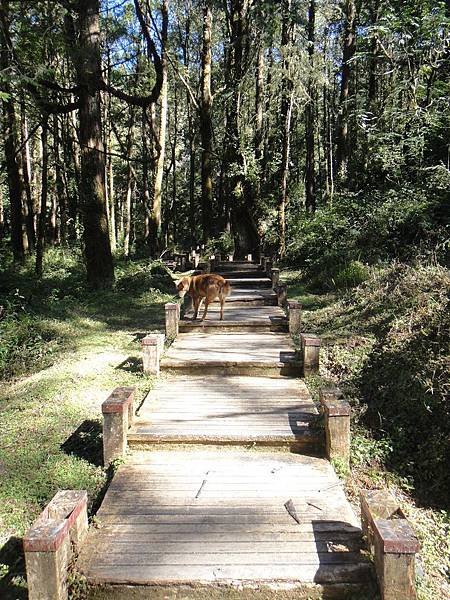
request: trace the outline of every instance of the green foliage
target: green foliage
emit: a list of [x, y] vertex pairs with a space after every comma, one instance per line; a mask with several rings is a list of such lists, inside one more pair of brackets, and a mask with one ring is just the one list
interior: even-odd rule
[[449, 194], [442, 189], [445, 184], [445, 173], [433, 172], [429, 179], [428, 190], [408, 187], [367, 194], [347, 194], [336, 197], [334, 203], [320, 209], [312, 216], [302, 212], [297, 213], [290, 224], [287, 262], [302, 268], [307, 276], [320, 288], [340, 287], [345, 288], [354, 286], [367, 279], [367, 271], [363, 263], [372, 264], [394, 258], [409, 259], [419, 252], [433, 252], [436, 259], [445, 260], [448, 250], [449, 232], [447, 215], [449, 208]]
[[369, 270], [365, 265], [358, 261], [351, 261], [348, 265], [336, 273], [333, 279], [334, 286], [338, 289], [347, 289], [355, 287], [367, 280], [369, 276]]
[[352, 402], [357, 421], [371, 433], [361, 436], [359, 429], [353, 441], [352, 460], [354, 465], [382, 464], [397, 473], [405, 482], [409, 481], [428, 502], [446, 503], [450, 480], [447, 466], [450, 453], [449, 395], [450, 389], [449, 365], [450, 359], [450, 278], [446, 269], [434, 265], [419, 263], [412, 265], [394, 263], [389, 267], [372, 271], [370, 279], [330, 305], [305, 315], [305, 326], [321, 334], [326, 342], [323, 353], [323, 367], [327, 376], [338, 382]]
[[172, 276], [170, 270], [166, 267], [162, 261], [152, 261], [147, 259], [145, 260], [135, 261], [128, 263], [124, 263], [116, 268], [116, 288], [122, 292], [128, 292], [131, 294], [144, 292], [152, 289], [161, 291], [165, 293], [173, 293], [174, 289]]
[[234, 240], [232, 236], [229, 232], [224, 231], [218, 236], [209, 240], [205, 246], [204, 252], [204, 256], [208, 257], [216, 252], [218, 252], [224, 255], [228, 254], [232, 254], [234, 251]]

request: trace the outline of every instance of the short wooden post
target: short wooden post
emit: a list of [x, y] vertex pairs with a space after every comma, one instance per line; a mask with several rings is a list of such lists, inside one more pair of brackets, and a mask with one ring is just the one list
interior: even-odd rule
[[194, 269], [197, 269], [199, 264], [200, 258], [200, 254], [195, 251], [194, 250], [192, 258]]
[[64, 600], [68, 599], [67, 578], [68, 567], [72, 556], [72, 545], [78, 549], [85, 537], [88, 529], [87, 512], [87, 492], [83, 490], [65, 490], [57, 493], [25, 535], [23, 542], [26, 566], [29, 600]]
[[212, 273], [215, 271], [215, 255], [211, 255], [209, 259], [209, 272]]
[[159, 375], [160, 369], [160, 359], [164, 344], [164, 334], [149, 334], [142, 339], [143, 361], [143, 367], [144, 373], [152, 375]]
[[265, 255], [261, 253], [260, 256], [259, 263], [264, 269], [264, 265]]
[[320, 389], [319, 394], [320, 402], [323, 409], [325, 421], [326, 453], [328, 460], [339, 459], [343, 461], [348, 465], [350, 460], [350, 419], [351, 409], [349, 403], [342, 399], [342, 392], [338, 389]]
[[273, 261], [270, 259], [266, 259], [266, 263], [265, 268], [266, 276], [270, 278], [273, 265]]
[[247, 260], [248, 262], [252, 262], [253, 258], [252, 259], [252, 254], [248, 254], [247, 256]]
[[409, 523], [405, 518], [398, 504], [388, 491], [365, 491], [361, 493], [361, 509], [363, 525], [368, 531], [367, 539], [369, 544], [369, 548], [373, 550], [376, 571], [382, 600], [416, 600], [415, 579], [415, 555], [420, 549], [419, 543]]
[[216, 253], [215, 256], [215, 269], [217, 269], [219, 265], [220, 262], [222, 262], [222, 257], [221, 253]]
[[282, 307], [286, 307], [285, 306], [287, 302], [287, 285], [284, 283], [280, 283], [276, 289], [278, 298], [278, 306]]
[[303, 368], [305, 376], [309, 374], [316, 373], [319, 371], [320, 339], [318, 336], [309, 334], [301, 334], [301, 345], [303, 357]]
[[179, 328], [180, 306], [178, 303], [165, 303], [165, 325], [166, 337], [173, 340], [178, 336]]
[[103, 424], [103, 450], [104, 466], [109, 465], [112, 461], [125, 455], [127, 448], [127, 432], [134, 419], [134, 407], [135, 387], [118, 387], [112, 393], [102, 404]]
[[278, 268], [272, 268], [271, 271], [270, 275], [272, 282], [272, 289], [276, 289], [278, 287], [279, 283], [280, 273], [280, 269]]
[[290, 300], [289, 299], [288, 304], [289, 331], [291, 335], [300, 335], [301, 331], [301, 312], [302, 308], [300, 303], [298, 301]]

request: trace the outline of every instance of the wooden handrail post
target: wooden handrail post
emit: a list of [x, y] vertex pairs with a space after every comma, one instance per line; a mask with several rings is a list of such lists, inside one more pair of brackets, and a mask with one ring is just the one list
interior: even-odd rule
[[73, 554], [72, 546], [77, 550], [85, 539], [88, 530], [87, 509], [87, 492], [83, 490], [64, 490], [57, 493], [25, 535], [23, 542], [26, 566], [29, 600], [67, 600], [68, 596], [67, 581], [67, 572]]
[[272, 268], [271, 271], [270, 275], [272, 283], [272, 289], [276, 289], [278, 287], [280, 278], [280, 269], [278, 268]]
[[284, 283], [279, 283], [276, 289], [277, 294], [278, 298], [278, 306], [283, 307], [285, 307], [287, 303], [287, 285]]
[[171, 340], [174, 340], [178, 336], [179, 330], [180, 306], [178, 303], [165, 303], [165, 325], [166, 337]]
[[401, 510], [399, 504], [389, 492], [383, 490], [361, 491], [361, 510], [363, 530], [370, 550], [374, 553], [374, 561], [382, 600], [416, 600], [415, 579], [415, 555], [420, 549], [419, 543], [408, 521]]
[[301, 304], [297, 301], [293, 300], [289, 300], [287, 304], [288, 304], [288, 308], [289, 330], [290, 334], [298, 336], [301, 332], [301, 314], [302, 308]]
[[350, 460], [350, 421], [351, 409], [349, 403], [342, 398], [342, 392], [338, 389], [320, 389], [319, 396], [325, 419], [326, 455], [329, 460], [338, 459], [343, 461], [348, 467]]
[[160, 369], [160, 360], [164, 346], [164, 334], [149, 334], [142, 339], [143, 361], [143, 367], [144, 373], [152, 375], [159, 375]]
[[317, 373], [319, 370], [320, 346], [321, 344], [319, 336], [308, 334], [301, 334], [301, 344], [303, 359], [303, 368], [305, 377], [307, 374]]
[[102, 404], [103, 424], [103, 457], [105, 466], [109, 465], [112, 461], [125, 455], [127, 448], [127, 432], [134, 420], [134, 409], [135, 387], [117, 387], [111, 394]]

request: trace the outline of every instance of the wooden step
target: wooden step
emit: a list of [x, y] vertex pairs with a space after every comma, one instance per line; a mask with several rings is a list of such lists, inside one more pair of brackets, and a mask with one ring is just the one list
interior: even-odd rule
[[[161, 449], [135, 454], [129, 463], [121, 466], [113, 480], [97, 515], [97, 526], [91, 529], [78, 559], [78, 568], [91, 585], [100, 584], [139, 586], [203, 586], [204, 598], [210, 597], [208, 589], [220, 585], [235, 585], [241, 589], [286, 583], [293, 587], [305, 584], [329, 586], [363, 584], [371, 577], [371, 566], [360, 551], [361, 533], [359, 523], [345, 497], [342, 486], [329, 463], [323, 459], [265, 451], [197, 449], [168, 450]], [[289, 501], [290, 513], [285, 505]]]
[[242, 307], [245, 306], [276, 306], [278, 303], [278, 295], [271, 289], [266, 288], [256, 289], [249, 287], [247, 288], [232, 288], [230, 294], [226, 299], [226, 304], [231, 304]]
[[184, 333], [180, 334], [161, 360], [161, 370], [175, 370], [179, 373], [192, 373], [213, 374], [216, 370], [217, 374], [252, 375], [263, 375], [274, 377], [284, 375], [295, 375], [300, 376], [302, 372], [302, 364], [290, 339], [286, 335], [274, 332], [260, 332], [252, 334], [243, 332], [231, 333], [214, 333], [194, 332], [188, 334]]
[[[179, 327], [180, 332], [198, 331], [199, 330], [206, 332], [227, 331], [281, 331], [279, 332], [287, 331], [287, 320], [283, 310], [278, 307], [254, 307], [238, 306], [234, 303], [227, 305], [224, 315], [224, 320], [220, 321], [220, 307], [216, 304], [208, 308], [207, 318], [203, 321], [199, 319], [192, 321], [193, 312], [189, 311], [184, 318], [180, 320]], [[202, 306], [199, 312], [199, 316], [202, 317]]]
[[258, 270], [222, 271], [214, 271], [226, 279], [247, 279], [251, 280], [266, 277], [266, 275], [263, 271], [258, 269]]
[[133, 427], [128, 432], [128, 440], [131, 447], [144, 444], [173, 443], [231, 445], [285, 446], [310, 454], [321, 454], [323, 447], [323, 435], [309, 425], [317, 419], [317, 411], [303, 380], [291, 378], [278, 378], [212, 375], [195, 377], [171, 377], [159, 382], [148, 395], [137, 413]]
[[240, 288], [258, 290], [262, 288], [271, 288], [272, 284], [271, 279], [266, 277], [252, 278], [239, 278], [231, 276], [225, 279], [230, 283], [231, 287], [235, 289]]

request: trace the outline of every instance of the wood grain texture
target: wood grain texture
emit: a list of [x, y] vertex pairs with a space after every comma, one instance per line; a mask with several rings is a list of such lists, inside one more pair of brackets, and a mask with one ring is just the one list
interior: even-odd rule
[[[108, 491], [98, 515], [98, 527], [92, 531], [79, 559], [79, 566], [90, 582], [145, 584], [241, 580], [312, 582], [358, 582], [368, 576], [370, 567], [360, 554], [361, 530], [344, 494], [342, 487], [330, 465], [323, 459], [279, 453], [233, 449], [218, 453], [215, 449], [193, 450], [161, 450], [148, 453], [136, 453], [136, 460], [121, 466]], [[293, 520], [283, 505], [290, 499], [297, 512], [299, 523]]]

